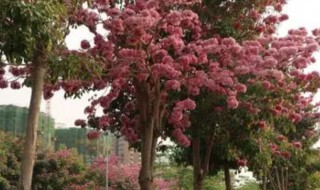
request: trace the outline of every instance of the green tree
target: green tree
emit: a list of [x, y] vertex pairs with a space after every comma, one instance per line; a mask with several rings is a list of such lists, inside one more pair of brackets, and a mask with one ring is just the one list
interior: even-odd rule
[[22, 166], [22, 172], [20, 176], [20, 189], [28, 190], [31, 189], [32, 173], [34, 163], [36, 142], [39, 112], [44, 84], [51, 58], [63, 44], [64, 37], [68, 32], [68, 11], [75, 10], [77, 6], [81, 6], [81, 2], [76, 1], [75, 5], [70, 4], [66, 4], [62, 1], [51, 0], [47, 1], [27, 0], [23, 1], [13, 0], [2, 0], [0, 6], [2, 11], [0, 15], [0, 53], [2, 58], [1, 61], [1, 88], [7, 87], [9, 82], [12, 89], [18, 89], [22, 86], [17, 79], [10, 81], [2, 76], [5, 72], [4, 66], [10, 66], [10, 71], [16, 78], [26, 78], [22, 84], [32, 88], [27, 126], [27, 132], [25, 138], [25, 142]]

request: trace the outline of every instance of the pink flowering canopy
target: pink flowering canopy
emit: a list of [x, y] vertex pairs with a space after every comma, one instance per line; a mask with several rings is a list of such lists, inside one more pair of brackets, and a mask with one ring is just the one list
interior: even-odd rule
[[[142, 129], [150, 118], [153, 118], [154, 132], [159, 136], [173, 136], [182, 146], [190, 146], [190, 140], [183, 132], [190, 126], [189, 113], [196, 108], [195, 98], [203, 91], [225, 97], [224, 109], [237, 109], [240, 103], [238, 96], [245, 93], [249, 84], [261, 84], [265, 90], [275, 93], [279, 92], [294, 93], [298, 96], [308, 91], [313, 92], [317, 89], [319, 76], [317, 72], [305, 74], [301, 71], [315, 61], [311, 54], [319, 49], [319, 30], [314, 30], [314, 36], [309, 36], [304, 28], [290, 31], [287, 37], [278, 38], [270, 36], [265, 36], [253, 41], [245, 41], [239, 45], [233, 38], [223, 38], [217, 37], [207, 38], [197, 14], [187, 9], [174, 9], [173, 7], [199, 3], [198, 1], [148, 0], [150, 1], [139, 0], [134, 3], [125, 3], [121, 9], [114, 6], [107, 1], [95, 1], [93, 6], [99, 13], [88, 9], [80, 10], [74, 19], [76, 23], [86, 25], [95, 36], [92, 44], [85, 40], [80, 43], [84, 51], [79, 54], [91, 57], [102, 70], [99, 74], [92, 73], [90, 80], [71, 79], [60, 83], [52, 88], [49, 84], [44, 93], [51, 95], [51, 91], [57, 90], [60, 86], [68, 93], [76, 92], [81, 89], [108, 90], [107, 94], [92, 100], [91, 105], [85, 109], [90, 126], [100, 130], [108, 130], [123, 135], [132, 143], [139, 141]], [[278, 107], [274, 107], [275, 115], [280, 110], [294, 121], [299, 121], [302, 116], [298, 109], [291, 109], [290, 102], [282, 105], [280, 101]], [[253, 108], [253, 103], [248, 99], [248, 109], [254, 113], [260, 110]], [[103, 34], [98, 31], [97, 27], [100, 23], [107, 32]], [[86, 120], [77, 120], [75, 125], [86, 126]], [[164, 130], [168, 125], [171, 130]], [[101, 116], [99, 109], [104, 110]]]

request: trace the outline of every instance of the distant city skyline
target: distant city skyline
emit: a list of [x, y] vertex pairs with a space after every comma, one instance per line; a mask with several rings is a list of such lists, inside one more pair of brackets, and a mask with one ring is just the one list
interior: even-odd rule
[[[288, 0], [288, 4], [284, 8], [284, 13], [289, 14], [289, 20], [281, 24], [277, 33], [282, 36], [286, 34], [289, 29], [301, 27], [306, 27], [310, 31], [315, 28], [320, 28], [320, 11], [318, 11], [320, 4], [320, 0], [310, 0], [306, 1], [296, 0]], [[89, 105], [88, 99], [90, 98], [90, 95], [85, 95], [80, 99], [71, 99], [65, 100], [63, 96], [63, 92], [59, 90], [54, 96], [51, 101], [51, 112], [52, 116], [57, 123], [64, 123], [68, 127], [74, 126], [74, 121], [79, 118], [85, 119], [85, 115], [83, 111], [86, 106]], [[23, 88], [19, 90], [3, 89], [0, 90], [0, 104], [11, 104], [19, 106], [29, 107], [30, 95], [31, 90], [27, 88]], [[66, 43], [70, 49], [80, 49], [80, 43], [82, 39], [92, 40], [93, 35], [84, 27], [80, 27], [76, 30], [72, 30], [70, 34], [67, 36]], [[312, 67], [308, 68], [308, 70], [313, 70], [317, 69], [320, 70], [320, 57], [318, 52], [317, 57], [317, 63]], [[41, 110], [43, 112], [45, 112], [45, 101], [42, 101]]]

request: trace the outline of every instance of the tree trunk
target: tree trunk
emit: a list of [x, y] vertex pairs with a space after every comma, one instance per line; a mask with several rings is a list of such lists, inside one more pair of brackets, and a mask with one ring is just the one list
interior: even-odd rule
[[24, 190], [31, 190], [33, 170], [34, 163], [36, 151], [37, 132], [39, 115], [42, 96], [44, 81], [46, 70], [42, 64], [39, 58], [35, 60], [33, 69], [32, 74], [32, 90], [28, 116], [27, 129], [25, 139], [23, 157], [21, 168], [21, 175], [19, 181], [19, 189]]
[[265, 170], [262, 178], [262, 190], [267, 190], [267, 175]]
[[193, 179], [194, 177], [193, 188], [195, 190], [202, 190], [203, 176], [202, 177], [201, 165], [200, 148], [200, 141], [199, 137], [195, 137], [192, 142], [192, 148], [193, 166]]
[[140, 122], [141, 128], [141, 167], [139, 175], [139, 182], [141, 190], [152, 190], [152, 170], [153, 164], [152, 160], [153, 146], [153, 142], [154, 134], [153, 136], [155, 122], [154, 118], [151, 112], [151, 106], [152, 102], [150, 97], [151, 95], [150, 85], [146, 83], [142, 83], [135, 81], [137, 92], [137, 104], [138, 104], [141, 117], [141, 124]]
[[152, 190], [152, 170], [153, 164], [152, 160], [153, 146], [152, 147], [153, 141], [153, 125], [154, 123], [152, 119], [152, 123], [151, 121], [148, 126], [146, 126], [142, 129], [141, 140], [141, 169], [139, 175], [139, 182], [141, 190]]
[[229, 173], [229, 168], [230, 167], [226, 166], [224, 168], [225, 184], [226, 190], [232, 190], [231, 180], [230, 171]]
[[211, 156], [212, 151], [213, 147], [214, 139], [214, 135], [209, 135], [206, 140], [206, 151], [204, 156], [204, 160], [202, 165], [203, 165], [203, 173], [202, 175], [204, 179], [208, 174], [209, 170], [209, 167]]

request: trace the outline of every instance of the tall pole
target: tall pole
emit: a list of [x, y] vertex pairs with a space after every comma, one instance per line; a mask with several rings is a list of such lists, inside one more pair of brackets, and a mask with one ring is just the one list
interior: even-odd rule
[[107, 171], [105, 171], [106, 175], [106, 179], [105, 190], [108, 190], [108, 135], [106, 135], [106, 151], [105, 158], [106, 166], [105, 170]]

